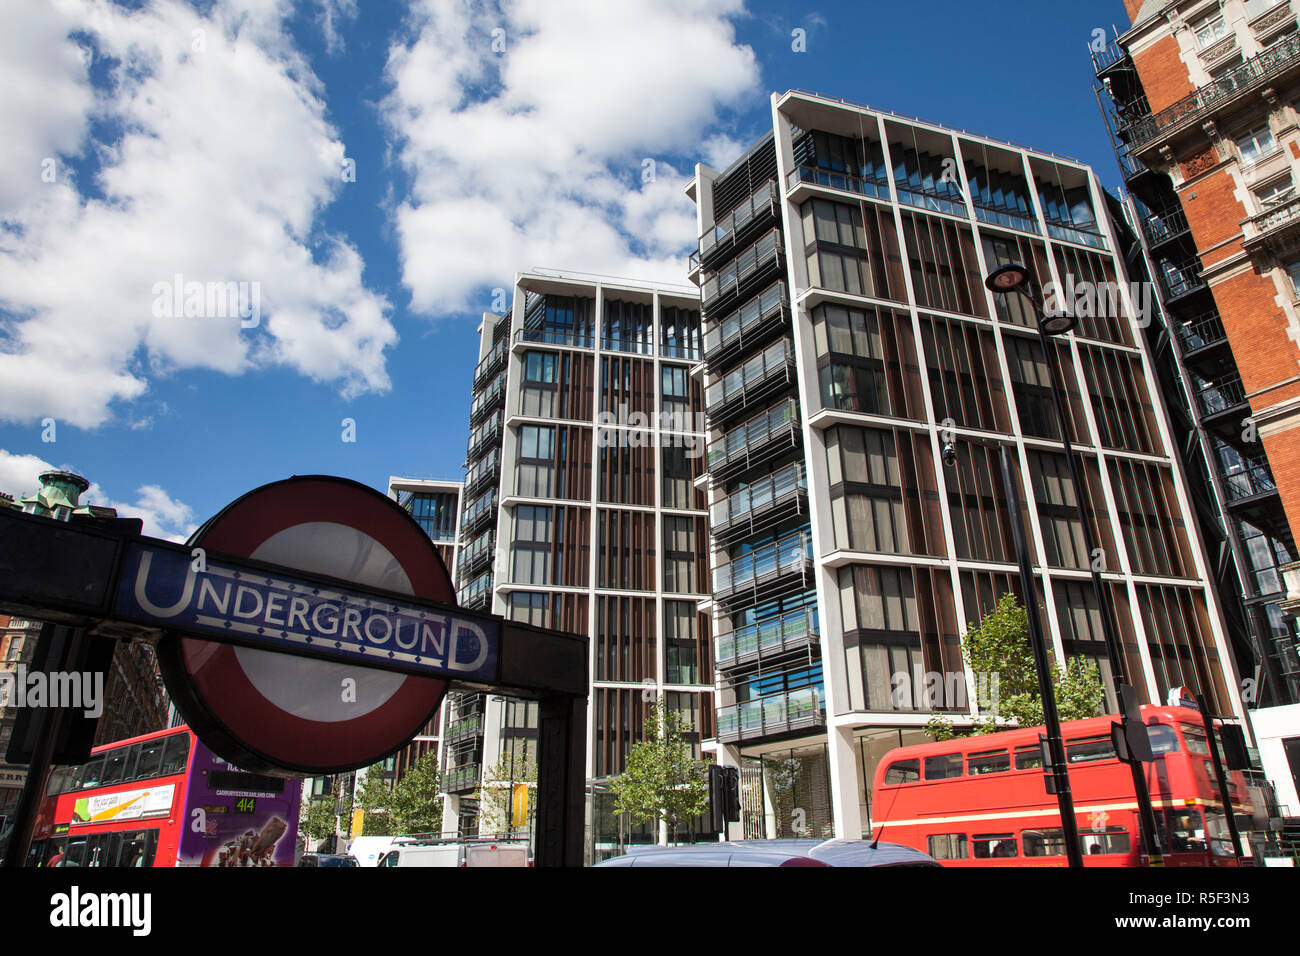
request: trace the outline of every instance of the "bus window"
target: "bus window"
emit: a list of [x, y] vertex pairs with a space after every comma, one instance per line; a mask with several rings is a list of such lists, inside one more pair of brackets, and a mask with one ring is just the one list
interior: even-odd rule
[[71, 838], [67, 840], [63, 861], [59, 864], [64, 867], [76, 866], [81, 867], [85, 865], [87, 842], [85, 837]]
[[1188, 751], [1193, 754], [1204, 756], [1209, 756], [1209, 750], [1205, 734], [1202, 728], [1184, 724], [1182, 728]]
[[1163, 817], [1166, 839], [1171, 852], [1206, 852], [1204, 825], [1200, 810], [1194, 808], [1179, 810], [1164, 810]]
[[1010, 769], [1010, 757], [1007, 750], [994, 750], [992, 751], [983, 751], [970, 754], [967, 763], [967, 775], [978, 775], [1005, 772]]
[[884, 784], [900, 784], [914, 782], [920, 780], [920, 768], [919, 759], [915, 758], [896, 761], [889, 766], [886, 772], [884, 780]]
[[1011, 833], [1000, 833], [998, 834], [977, 834], [972, 836], [973, 857], [980, 859], [1017, 857], [1018, 853], [1015, 834]]
[[925, 776], [926, 780], [947, 779], [962, 776], [963, 766], [963, 759], [961, 753], [954, 753], [925, 758]]
[[1177, 734], [1172, 727], [1159, 724], [1154, 724], [1147, 727], [1149, 741], [1153, 754], [1177, 753], [1179, 749]]
[[166, 739], [166, 748], [158, 776], [179, 774], [186, 769], [189, 750], [189, 739], [188, 734], [180, 733]]
[[965, 834], [943, 834], [941, 835], [929, 835], [928, 840], [928, 851], [930, 856], [937, 860], [956, 859], [967, 859], [967, 838]]
[[166, 744], [166, 738], [149, 742], [142, 744], [136, 766], [135, 779], [146, 779], [158, 775]]
[[1206, 827], [1211, 852], [1218, 856], [1236, 856], [1226, 816], [1223, 812], [1206, 809], [1205, 813]]
[[131, 831], [123, 834], [116, 866], [152, 867], [157, 844], [158, 829]]
[[62, 766], [55, 766], [51, 770], [48, 780], [46, 794], [52, 796], [71, 790], [76, 771], [76, 767]]
[[99, 756], [80, 766], [74, 778], [73, 787], [77, 790], [88, 789], [99, 785], [104, 762], [103, 757]]
[[122, 747], [106, 753], [103, 775], [100, 781], [100, 785], [112, 785], [131, 779], [135, 754], [132, 747]]
[[1058, 828], [1052, 829], [1024, 830], [1021, 834], [1025, 857], [1058, 856], [1065, 856], [1063, 829]]
[[1084, 855], [1099, 855], [1104, 854], [1127, 853], [1131, 852], [1131, 841], [1128, 831], [1121, 827], [1107, 827], [1101, 830], [1084, 831], [1079, 838]]
[[1110, 759], [1114, 759], [1116, 755], [1114, 751], [1112, 741], [1109, 735], [1100, 736], [1078, 739], [1074, 741], [1067, 742], [1067, 762], [1072, 764]]
[[1015, 766], [1016, 770], [1033, 769], [1042, 769], [1043, 765], [1041, 750], [1038, 746], [1029, 746], [1025, 747], [1018, 747], [1015, 752]]

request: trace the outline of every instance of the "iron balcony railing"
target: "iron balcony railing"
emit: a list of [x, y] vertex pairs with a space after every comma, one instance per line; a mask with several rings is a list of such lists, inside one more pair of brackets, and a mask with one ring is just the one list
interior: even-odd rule
[[488, 455], [483, 458], [468, 471], [465, 480], [465, 493], [470, 494], [494, 482], [497, 476], [497, 469], [500, 459], [500, 450], [494, 447]]
[[1234, 502], [1276, 493], [1277, 488], [1270, 470], [1266, 464], [1255, 462], [1242, 456], [1246, 470], [1222, 476], [1227, 495]]
[[1117, 159], [1126, 183], [1150, 172], [1150, 169], [1134, 156], [1126, 145], [1121, 145], [1116, 151]]
[[1216, 415], [1247, 404], [1246, 394], [1239, 376], [1230, 376], [1221, 381], [1207, 385], [1198, 392], [1198, 401], [1203, 414], [1208, 416]]
[[460, 607], [467, 609], [475, 609], [486, 605], [492, 593], [492, 572], [487, 572], [459, 590], [457, 600]]
[[469, 534], [485, 525], [485, 519], [489, 520], [496, 515], [496, 490], [493, 489], [469, 504], [463, 513], [461, 531], [462, 535]]
[[789, 339], [782, 339], [734, 369], [706, 390], [705, 403], [707, 416], [716, 420], [725, 412], [733, 414], [751, 402], [772, 394], [774, 387], [794, 382], [794, 349]]
[[706, 330], [704, 338], [704, 354], [706, 363], [715, 370], [724, 366], [751, 344], [756, 344], [783, 326], [789, 308], [784, 283], [778, 281]]
[[476, 367], [473, 379], [473, 387], [477, 388], [489, 380], [490, 376], [503, 367], [507, 349], [507, 342], [503, 340], [494, 347], [479, 363]]
[[751, 419], [709, 444], [707, 454], [707, 468], [718, 478], [766, 459], [777, 442], [797, 442], [798, 411], [795, 400], [789, 399]]
[[474, 789], [479, 785], [481, 765], [476, 763], [472, 763], [449, 768], [443, 775], [443, 787], [445, 792], [452, 793], [466, 792]]
[[677, 358], [698, 361], [702, 355], [702, 349], [697, 345], [673, 344], [661, 344], [659, 348], [659, 356], [666, 358]]
[[705, 282], [702, 288], [702, 308], [707, 313], [720, 309], [723, 303], [738, 295], [755, 278], [778, 264], [783, 250], [779, 230], [773, 229], [762, 238], [739, 254], [735, 259], [725, 264], [717, 275]]
[[480, 452], [493, 445], [500, 436], [503, 419], [503, 414], [499, 410], [494, 416], [476, 428], [471, 434], [467, 447], [467, 453], [469, 460], [474, 460]]
[[448, 723], [444, 736], [444, 743], [451, 743], [481, 735], [483, 731], [483, 714], [475, 713], [461, 718]]
[[760, 530], [771, 516], [782, 516], [792, 508], [799, 509], [805, 505], [807, 496], [807, 481], [802, 462], [793, 462], [769, 476], [754, 482], [713, 505], [710, 510], [710, 527], [715, 538], [727, 540]]
[[822, 727], [826, 722], [824, 701], [820, 687], [808, 687], [719, 708], [717, 714], [717, 737], [723, 741], [754, 740], [800, 730]]
[[1248, 247], [1255, 245], [1261, 240], [1267, 240], [1274, 234], [1295, 227], [1300, 220], [1300, 195], [1287, 201], [1269, 208], [1262, 213], [1252, 217], [1243, 224], [1243, 244]]
[[812, 540], [810, 532], [802, 531], [787, 536], [713, 569], [713, 592], [716, 599], [723, 600], [748, 592], [755, 591], [792, 576], [810, 577], [813, 561]]
[[1014, 212], [1007, 208], [995, 206], [975, 200], [973, 204], [977, 220], [987, 224], [1034, 234], [1040, 235], [1042, 231], [1037, 221], [1026, 214], [1019, 212]]
[[594, 348], [595, 344], [594, 335], [589, 333], [579, 333], [554, 329], [534, 328], [524, 328], [517, 331], [515, 335], [515, 342], [566, 346], [584, 348]]
[[1179, 208], [1172, 208], [1162, 212], [1149, 215], [1142, 220], [1142, 229], [1149, 243], [1154, 246], [1170, 240], [1189, 231], [1188, 223], [1184, 211]]
[[1167, 295], [1171, 297], [1182, 296], [1206, 286], [1201, 274], [1201, 262], [1195, 257], [1180, 263], [1175, 263], [1165, 260], [1159, 263], [1157, 270], [1162, 285]]
[[1192, 319], [1175, 323], [1173, 325], [1185, 355], [1219, 344], [1226, 341], [1226, 333], [1217, 310], [1210, 310]]
[[752, 624], [718, 636], [715, 643], [715, 657], [718, 669], [729, 669], [751, 663], [774, 659], [796, 651], [804, 651], [819, 639], [818, 618], [814, 610], [804, 608]]
[[1047, 231], [1050, 238], [1098, 249], [1106, 249], [1106, 241], [1100, 233], [1081, 227], [1074, 223], [1052, 220], [1047, 220]]
[[1129, 56], [1127, 50], [1118, 43], [1117, 39], [1112, 39], [1102, 51], [1092, 50], [1091, 56], [1094, 67], [1094, 73], [1099, 74]]
[[472, 402], [470, 412], [469, 419], [471, 426], [476, 426], [492, 409], [501, 404], [504, 398], [506, 382], [506, 377], [505, 373], [500, 373], [492, 381]]
[[890, 199], [889, 183], [886, 173], [882, 170], [879, 179], [865, 179], [849, 172], [839, 172], [810, 165], [804, 165], [793, 169], [787, 178], [787, 187], [792, 190], [799, 184], [805, 182], [828, 188], [886, 200]]
[[479, 536], [471, 545], [462, 550], [458, 558], [458, 571], [462, 577], [467, 576], [480, 568], [491, 564], [494, 552], [495, 536], [491, 530]]
[[716, 258], [715, 253], [723, 251], [732, 246], [743, 235], [751, 229], [770, 220], [776, 213], [779, 196], [775, 182], [769, 180], [757, 189], [749, 198], [699, 239], [697, 250], [690, 257], [690, 266], [702, 265], [707, 268], [711, 260]]
[[1300, 34], [1291, 34], [1243, 63], [1217, 76], [1194, 92], [1155, 114], [1136, 118], [1120, 128], [1120, 135], [1135, 148], [1146, 147], [1179, 127], [1203, 122], [1209, 113], [1264, 86], [1300, 63]]

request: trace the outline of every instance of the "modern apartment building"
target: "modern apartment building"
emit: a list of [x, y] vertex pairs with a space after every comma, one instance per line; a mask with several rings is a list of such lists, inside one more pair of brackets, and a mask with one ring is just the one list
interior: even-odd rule
[[[621, 838], [601, 781], [622, 770], [630, 744], [640, 738], [652, 702], [659, 697], [687, 718], [700, 741], [714, 736], [709, 622], [699, 607], [708, 599], [707, 522], [703, 489], [702, 391], [694, 370], [700, 355], [699, 295], [694, 289], [597, 276], [534, 272], [517, 275], [508, 312], [483, 316], [479, 362], [474, 373], [458, 579], [460, 603], [537, 625], [588, 635], [591, 649], [588, 751], [590, 848], [601, 856]], [[502, 781], [486, 769], [521, 765], [522, 748], [537, 735], [536, 706], [499, 697], [460, 695], [450, 701], [444, 738], [448, 757], [444, 780], [456, 812], [443, 815], [445, 828], [457, 817], [462, 831], [476, 829], [474, 793]]]
[[[719, 762], [741, 768], [744, 836], [859, 836], [870, 832], [872, 775], [886, 750], [925, 739], [923, 726], [936, 710], [960, 723], [978, 715], [976, 678], [961, 660], [960, 636], [1007, 592], [1021, 594], [995, 445], [1009, 442], [1014, 452], [1042, 617], [1055, 658], [1090, 656], [1111, 677], [1090, 572], [1095, 562], [1108, 590], [1126, 676], [1144, 702], [1162, 702], [1179, 686], [1205, 692], [1220, 713], [1244, 717], [1233, 656], [1154, 368], [1100, 183], [1090, 169], [1070, 159], [814, 94], [794, 91], [772, 97], [772, 132], [723, 172], [699, 165], [687, 192], [696, 204], [701, 240], [690, 270], [702, 293], [709, 500]], [[1025, 265], [1040, 288], [1057, 290], [1047, 305], [1069, 308], [1079, 316], [1075, 331], [1040, 347], [1034, 314], [1022, 299], [987, 293], [984, 277], [1010, 262]], [[1060, 379], [1083, 488], [1071, 481], [1048, 377], [1049, 361]], [[1076, 502], [1084, 501], [1097, 551], [1086, 552]], [[955, 441], [955, 465], [942, 464], [945, 440]]]
[[1216, 569], [1238, 652], [1239, 670], [1261, 759], [1285, 812], [1300, 813], [1300, 656], [1295, 617], [1300, 604], [1295, 528], [1300, 520], [1300, 231], [1300, 201], [1294, 188], [1300, 167], [1300, 46], [1295, 7], [1287, 1], [1164, 2], [1125, 0], [1132, 26], [1103, 49], [1093, 49], [1099, 98], [1125, 181], [1143, 246], [1142, 257], [1155, 277], [1169, 333], [1163, 346], [1179, 369], [1224, 533]]

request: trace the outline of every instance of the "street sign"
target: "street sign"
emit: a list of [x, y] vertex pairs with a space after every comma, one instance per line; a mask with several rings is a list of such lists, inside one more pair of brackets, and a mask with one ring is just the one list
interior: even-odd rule
[[[428, 600], [455, 604], [450, 578], [429, 538], [411, 516], [384, 495], [347, 479], [313, 476], [278, 481], [247, 493], [201, 527], [190, 539], [191, 563], [180, 569], [174, 556], [140, 543], [129, 548], [117, 597], [125, 615], [155, 625], [168, 622], [177, 632], [239, 633], [240, 641], [264, 645], [256, 648], [168, 633], [158, 644], [159, 663], [169, 692], [182, 716], [216, 754], [246, 769], [270, 773], [328, 773], [368, 766], [405, 745], [432, 716], [446, 690], [446, 676], [494, 676], [497, 636], [489, 626], [449, 615], [431, 615], [415, 606], [350, 599], [346, 588], [299, 587], [290, 573], [235, 577], [217, 561], [206, 563], [207, 550]], [[381, 656], [393, 663], [399, 655], [422, 676], [367, 666]], [[330, 653], [350, 660], [318, 660], [301, 654], [319, 642], [331, 644]]]

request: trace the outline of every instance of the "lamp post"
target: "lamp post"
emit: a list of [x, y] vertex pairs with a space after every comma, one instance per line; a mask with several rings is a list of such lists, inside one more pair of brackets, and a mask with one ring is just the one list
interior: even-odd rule
[[[996, 295], [1022, 294], [1034, 309], [1039, 340], [1047, 370], [1062, 443], [1075, 495], [1084, 545], [1089, 558], [1089, 566], [1095, 597], [1102, 623], [1104, 641], [1112, 674], [1111, 681], [1120, 713], [1125, 739], [1131, 741], [1140, 733], [1144, 739], [1145, 726], [1133, 727], [1136, 711], [1136, 697], [1132, 688], [1123, 682], [1125, 671], [1101, 569], [1093, 558], [1095, 545], [1084, 503], [1085, 488], [1075, 461], [1057, 375], [1047, 339], [1070, 332], [1075, 326], [1074, 316], [1062, 311], [1045, 312], [1041, 295], [1024, 265], [1010, 264], [997, 269], [986, 278], [985, 286]], [[1140, 833], [1144, 850], [1151, 865], [1163, 866], [1163, 859], [1157, 840], [1156, 822], [1141, 761], [1134, 759], [1129, 761], [1141, 820]], [[1150, 751], [1148, 745], [1138, 750]]]
[[[1040, 623], [1032, 570], [1021, 513], [1019, 494], [1014, 480], [1010, 445], [1006, 442], [966, 438], [969, 442], [998, 449], [1004, 494], [1008, 507], [1013, 541], [1028, 618], [1030, 641], [1043, 710], [1049, 761], [1048, 770], [1057, 799], [1069, 867], [1083, 867], [1083, 860], [1060, 723], [1051, 676], [1047, 646]], [[945, 465], [956, 466], [955, 444], [950, 441], [942, 448]]]

